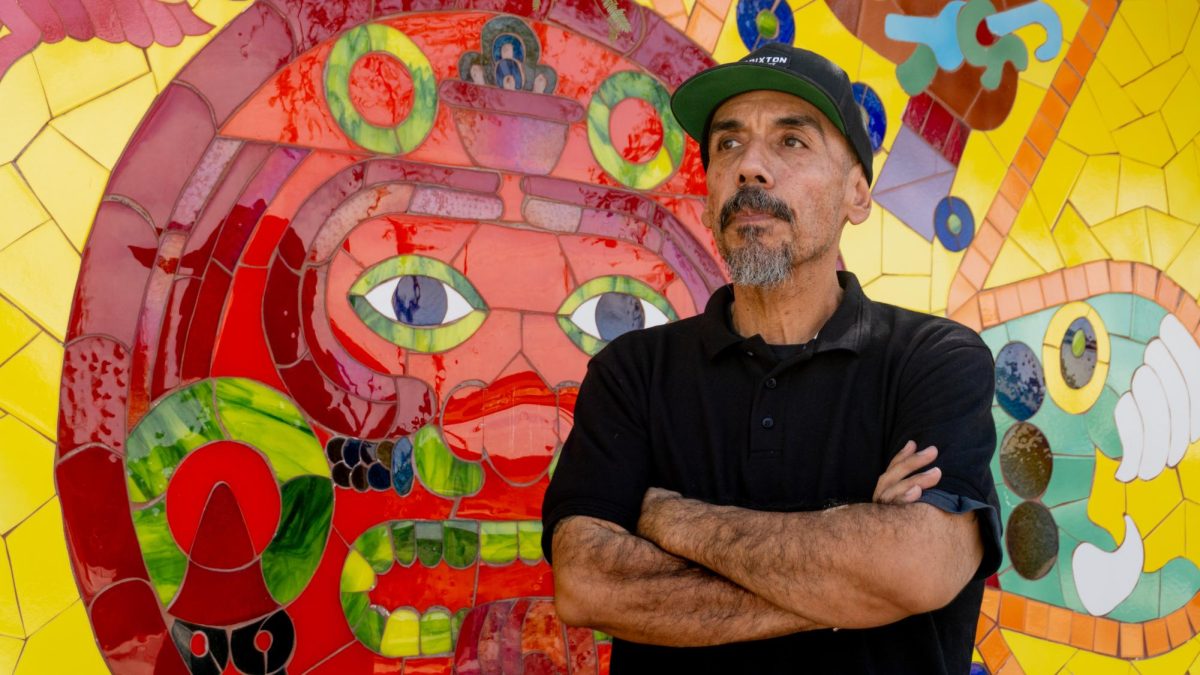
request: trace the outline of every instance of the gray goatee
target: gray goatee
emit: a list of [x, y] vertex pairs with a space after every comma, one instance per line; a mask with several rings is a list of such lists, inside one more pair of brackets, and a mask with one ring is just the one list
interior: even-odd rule
[[[748, 225], [738, 229], [744, 242], [741, 247], [731, 249], [726, 244], [723, 236], [717, 237], [718, 250], [724, 260], [733, 282], [738, 285], [770, 288], [782, 285], [790, 276], [794, 261], [793, 250], [785, 243], [773, 248], [761, 241], [766, 229]], [[750, 210], [770, 215], [794, 227], [795, 221], [794, 213], [785, 202], [759, 187], [740, 188], [723, 206], [719, 218], [721, 234], [728, 227], [734, 215], [743, 210]]]

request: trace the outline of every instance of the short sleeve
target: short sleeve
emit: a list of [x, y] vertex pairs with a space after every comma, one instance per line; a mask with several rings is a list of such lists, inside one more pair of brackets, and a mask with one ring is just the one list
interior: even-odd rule
[[919, 500], [950, 513], [975, 512], [985, 553], [975, 578], [988, 577], [998, 569], [1002, 558], [999, 504], [990, 465], [996, 444], [995, 428], [991, 413], [994, 384], [994, 364], [990, 352], [973, 332], [955, 324], [949, 329], [944, 325], [915, 348], [913, 357], [905, 367], [890, 447], [900, 449], [908, 440], [915, 440], [919, 449], [932, 445], [939, 449], [935, 464], [943, 473], [938, 485], [924, 493]]
[[612, 522], [631, 532], [635, 531], [643, 498], [649, 482], [650, 453], [646, 426], [642, 420], [645, 414], [638, 378], [626, 375], [632, 368], [621, 368], [614, 348], [620, 349], [622, 342], [614, 342], [590, 362], [576, 401], [573, 427], [563, 447], [543, 502], [543, 523], [542, 546], [546, 560], [551, 562], [553, 529], [565, 518], [578, 515], [594, 517]]

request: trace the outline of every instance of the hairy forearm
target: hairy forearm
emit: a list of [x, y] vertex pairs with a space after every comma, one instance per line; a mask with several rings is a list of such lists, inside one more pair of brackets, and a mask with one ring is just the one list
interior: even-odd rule
[[799, 513], [771, 513], [705, 503], [673, 496], [645, 505], [638, 532], [674, 555], [692, 560], [774, 604], [828, 626], [859, 628], [883, 625], [920, 612], [931, 611], [949, 602], [973, 575], [983, 553], [973, 515], [949, 515], [925, 504], [903, 505], [855, 504], [822, 511]]
[[556, 604], [560, 618], [569, 625], [585, 625], [630, 641], [671, 646], [701, 646], [767, 638], [819, 627], [808, 619], [783, 610], [735, 584], [663, 551], [653, 544], [608, 522], [576, 516], [561, 523], [554, 533], [553, 551]]

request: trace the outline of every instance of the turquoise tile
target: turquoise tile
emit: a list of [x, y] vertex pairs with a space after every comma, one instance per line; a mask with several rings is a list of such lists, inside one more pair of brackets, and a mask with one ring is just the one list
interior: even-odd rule
[[1008, 570], [999, 576], [1001, 588], [1005, 591], [1057, 606], [1062, 606], [1063, 598], [1057, 571], [1060, 566], [1056, 564], [1048, 574], [1040, 579], [1032, 580], [1023, 577], [1013, 569]]
[[1129, 391], [1133, 373], [1142, 363], [1146, 344], [1137, 342], [1124, 338], [1114, 336], [1110, 338], [1111, 344], [1111, 355], [1110, 368], [1106, 384], [1119, 394]]
[[1117, 546], [1113, 537], [1106, 530], [1095, 523], [1087, 515], [1087, 501], [1078, 501], [1060, 505], [1051, 509], [1051, 513], [1060, 532], [1060, 541], [1064, 536], [1074, 541], [1091, 543], [1104, 550], [1110, 551], [1115, 550]]
[[1161, 572], [1143, 573], [1130, 596], [1123, 601], [1111, 612], [1107, 616], [1113, 619], [1126, 622], [1141, 622], [1161, 617], [1159, 604]]
[[994, 356], [998, 354], [1000, 350], [1009, 340], [1005, 324], [984, 330], [980, 335], [984, 342], [989, 348]]
[[1084, 415], [1076, 415], [1065, 412], [1048, 398], [1039, 410], [1029, 421], [1038, 427], [1046, 437], [1054, 455], [1093, 456], [1094, 449], [1088, 433], [1087, 421]]
[[1161, 570], [1160, 605], [1160, 612], [1164, 616], [1186, 605], [1195, 595], [1200, 588], [1200, 570], [1189, 560], [1185, 558], [1177, 558], [1168, 562]]
[[1058, 308], [1054, 307], [1021, 317], [1007, 323], [1006, 327], [1010, 340], [1023, 342], [1033, 349], [1040, 361], [1042, 351], [1042, 345], [1045, 340], [1046, 329], [1051, 318]]
[[1135, 296], [1124, 293], [1111, 293], [1091, 298], [1087, 301], [1098, 313], [1108, 333], [1123, 336], [1129, 336], [1131, 331], [1133, 310], [1133, 300]]
[[1111, 388], [1106, 386], [1102, 391], [1096, 402], [1085, 416], [1090, 439], [1095, 446], [1109, 458], [1116, 459], [1123, 456], [1123, 447], [1120, 441], [1115, 422], [1113, 411], [1119, 398]]
[[1146, 299], [1139, 297], [1134, 300], [1133, 307], [1133, 323], [1130, 337], [1136, 341], [1145, 343], [1158, 335], [1160, 324], [1167, 311], [1156, 303]]
[[1045, 493], [1040, 497], [1043, 504], [1052, 509], [1057, 506], [1072, 502], [1087, 504], [1082, 501], [1090, 494], [1095, 469], [1094, 450], [1093, 456], [1081, 457], [1055, 456], [1051, 476]]

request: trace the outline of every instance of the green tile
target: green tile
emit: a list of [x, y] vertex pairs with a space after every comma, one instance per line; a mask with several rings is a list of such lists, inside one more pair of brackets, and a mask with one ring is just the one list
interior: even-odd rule
[[1117, 546], [1115, 541], [1109, 532], [1092, 521], [1087, 514], [1088, 501], [1079, 501], [1062, 504], [1051, 509], [1051, 513], [1060, 532], [1060, 538], [1067, 537], [1082, 542], [1087, 542], [1095, 545], [1104, 550], [1110, 551], [1115, 550]]
[[277, 602], [283, 606], [295, 599], [307, 586], [319, 564], [330, 533], [333, 508], [333, 487], [328, 478], [308, 475], [290, 479], [281, 489], [281, 511], [278, 529], [262, 555], [262, 566], [267, 587]]
[[297, 406], [283, 394], [263, 384], [243, 378], [221, 378], [216, 381], [216, 400], [221, 422], [233, 439], [248, 443], [265, 454], [281, 482], [305, 475], [329, 477], [330, 471], [321, 447]]
[[485, 562], [492, 564], [507, 564], [516, 560], [518, 552], [518, 530], [516, 522], [510, 521], [481, 521], [480, 526], [480, 534], [481, 556]]
[[1111, 348], [1111, 357], [1109, 373], [1106, 384], [1110, 387], [1119, 395], [1129, 391], [1134, 371], [1143, 363], [1145, 345], [1128, 339], [1114, 336], [1110, 338]]
[[518, 546], [519, 556], [523, 561], [531, 563], [540, 561], [542, 557], [541, 541], [543, 529], [541, 521], [519, 521], [518, 526]]
[[1103, 454], [1111, 459], [1116, 459], [1123, 456], [1123, 448], [1117, 430], [1113, 413], [1119, 397], [1110, 387], [1105, 386], [1096, 402], [1085, 416], [1090, 440]]
[[1057, 606], [1062, 606], [1063, 600], [1058, 575], [1059, 565], [1055, 565], [1048, 574], [1040, 579], [1032, 580], [1023, 577], [1012, 568], [999, 575], [1000, 586], [1005, 592], [1018, 594], [1025, 597]]
[[1110, 335], [1129, 336], [1131, 332], [1133, 311], [1133, 301], [1135, 296], [1124, 293], [1111, 293], [1089, 298], [1087, 302], [1098, 312], [1105, 328]]
[[416, 550], [415, 527], [413, 521], [396, 521], [391, 524], [392, 544], [395, 558], [398, 563], [405, 566], [411, 565], [416, 558]]
[[448, 653], [453, 650], [451, 623], [451, 617], [448, 611], [443, 609], [430, 609], [420, 619], [420, 650], [423, 655], [441, 654]]
[[1086, 417], [1068, 413], [1057, 406], [1049, 395], [1039, 411], [1027, 421], [1038, 427], [1046, 437], [1050, 445], [1051, 451], [1054, 455], [1093, 456], [1094, 448], [1089, 436]]
[[147, 502], [164, 493], [170, 477], [187, 453], [208, 442], [222, 439], [223, 435], [217, 423], [213, 403], [213, 388], [206, 380], [175, 392], [155, 405], [130, 433], [126, 448], [126, 466], [130, 500], [136, 502]]
[[462, 569], [467, 567], [476, 562], [478, 556], [479, 542], [478, 525], [476, 521], [460, 520], [446, 520], [443, 527], [444, 550], [443, 557], [451, 567]]
[[1156, 303], [1141, 297], [1136, 297], [1133, 304], [1133, 323], [1130, 337], [1135, 341], [1145, 343], [1158, 335], [1160, 324], [1167, 311]]
[[1142, 573], [1132, 593], [1106, 616], [1119, 621], [1130, 622], [1143, 622], [1160, 617], [1159, 604], [1161, 571], [1152, 573]]
[[136, 537], [153, 586], [157, 595], [164, 606], [169, 604], [175, 595], [182, 581], [187, 565], [187, 558], [176, 543], [169, 526], [166, 515], [165, 502], [161, 501], [152, 506], [133, 511], [132, 516]]
[[1076, 502], [1086, 504], [1085, 499], [1090, 495], [1095, 469], [1094, 454], [1086, 457], [1056, 456], [1053, 462], [1050, 480], [1046, 490], [1041, 499], [1042, 503], [1052, 509], [1057, 506], [1069, 502]]
[[390, 569], [394, 562], [390, 532], [389, 526], [385, 523], [371, 528], [366, 531], [355, 541], [353, 546], [365, 559], [376, 574], [384, 574]]
[[1175, 558], [1167, 563], [1161, 570], [1159, 607], [1161, 616], [1165, 616], [1186, 605], [1196, 594], [1200, 587], [1200, 571], [1193, 562], [1185, 558]]
[[[1045, 340], [1046, 329], [1051, 318], [1058, 308], [1054, 307], [1010, 321], [1006, 325], [1010, 341], [1016, 341], [1023, 342], [1031, 348], [1040, 361], [1042, 354], [1042, 345]], [[1048, 367], [1044, 363], [1042, 367]]]
[[443, 525], [437, 521], [416, 521], [415, 529], [417, 558], [427, 567], [435, 567], [441, 562], [443, 550]]
[[382, 609], [376, 606], [369, 606], [361, 614], [358, 621], [352, 625], [352, 631], [359, 641], [373, 651], [379, 652], [381, 647], [383, 632], [386, 624], [387, 618]]
[[479, 491], [483, 481], [483, 470], [479, 464], [461, 460], [454, 456], [446, 446], [437, 427], [433, 425], [427, 425], [419, 430], [412, 438], [416, 471], [423, 485], [436, 494], [449, 498], [471, 495]]
[[991, 351], [994, 357], [997, 355], [1002, 347], [1009, 342], [1008, 333], [1004, 324], [1002, 324], [983, 331], [980, 336]]
[[1088, 613], [1079, 596], [1072, 571], [1072, 556], [1079, 543], [1075, 538], [1065, 534], [1060, 528], [1059, 535], [1059, 559], [1056, 566], [1062, 595], [1060, 606], [1081, 613]]

